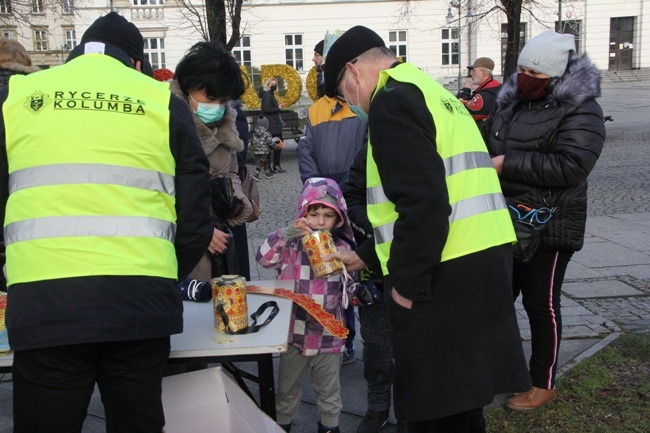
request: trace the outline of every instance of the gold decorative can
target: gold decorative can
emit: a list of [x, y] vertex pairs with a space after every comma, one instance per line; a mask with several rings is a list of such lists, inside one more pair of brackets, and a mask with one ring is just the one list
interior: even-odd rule
[[[238, 275], [223, 275], [212, 279], [215, 327], [218, 332], [232, 333], [248, 327], [248, 312], [246, 296], [246, 279]], [[220, 310], [224, 312], [227, 317], [227, 324], [224, 320], [221, 316]], [[225, 329], [228, 325], [228, 330]]]
[[336, 252], [337, 249], [329, 230], [317, 230], [307, 235], [303, 236], [302, 241], [309, 259], [310, 264], [317, 278], [327, 278], [342, 273], [343, 269], [343, 264], [339, 259], [335, 259], [329, 262], [322, 260], [322, 256]]

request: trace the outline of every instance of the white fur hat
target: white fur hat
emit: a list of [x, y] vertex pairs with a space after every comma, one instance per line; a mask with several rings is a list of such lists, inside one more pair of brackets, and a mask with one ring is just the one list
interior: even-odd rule
[[575, 52], [575, 47], [574, 36], [569, 34], [561, 34], [548, 30], [531, 39], [526, 43], [519, 56], [518, 61], [518, 66], [524, 67], [547, 75], [551, 77], [561, 77], [565, 72], [569, 59]]

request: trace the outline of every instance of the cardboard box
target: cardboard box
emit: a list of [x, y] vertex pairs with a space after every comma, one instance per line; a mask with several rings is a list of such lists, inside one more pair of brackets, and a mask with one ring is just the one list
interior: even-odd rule
[[281, 427], [252, 401], [237, 384], [234, 380], [219, 367], [216, 367], [163, 378], [162, 399], [166, 421], [165, 432], [170, 433], [284, 433]]

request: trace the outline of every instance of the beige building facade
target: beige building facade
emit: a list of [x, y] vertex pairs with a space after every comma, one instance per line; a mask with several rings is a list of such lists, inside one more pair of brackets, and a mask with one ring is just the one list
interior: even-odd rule
[[[504, 51], [506, 18], [504, 13], [496, 8], [498, 1], [474, 0], [411, 0], [407, 2], [390, 0], [245, 0], [242, 15], [242, 39], [233, 52], [240, 63], [253, 68], [274, 64], [289, 64], [297, 70], [304, 82], [312, 65], [313, 48], [327, 31], [343, 30], [359, 24], [372, 28], [383, 37], [389, 47], [405, 60], [412, 62], [440, 81], [449, 82], [466, 73], [466, 67], [477, 57], [487, 56], [495, 60], [495, 75], [501, 74]], [[63, 63], [68, 51], [78, 44], [84, 31], [95, 19], [113, 8], [139, 27], [145, 38], [145, 50], [154, 68], [167, 68], [173, 70], [187, 48], [202, 38], [201, 23], [188, 18], [188, 10], [172, 0], [55, 0], [0, 0], [0, 31], [2, 36], [16, 38], [28, 49], [36, 65], [48, 68]], [[650, 0], [586, 0], [578, 1], [524, 0], [524, 4], [531, 12], [523, 11], [520, 39], [524, 42], [544, 30], [561, 28], [564, 32], [575, 34], [578, 52], [587, 52], [601, 71], [650, 68]], [[27, 8], [27, 23], [12, 17], [17, 8]], [[197, 2], [196, 9], [200, 15], [205, 16], [202, 3]]]

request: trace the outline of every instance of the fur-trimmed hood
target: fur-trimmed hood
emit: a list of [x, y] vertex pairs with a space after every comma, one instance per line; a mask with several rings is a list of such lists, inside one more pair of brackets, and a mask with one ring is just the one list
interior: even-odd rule
[[32, 65], [33, 66], [28, 66], [15, 62], [2, 62], [0, 65], [0, 70], [7, 70], [14, 71], [21, 74], [27, 74], [41, 70], [39, 67]]
[[[240, 137], [235, 122], [237, 113], [234, 108], [227, 106], [223, 119], [212, 126], [209, 126], [204, 123], [193, 113], [193, 117], [198, 136], [205, 152], [208, 156], [216, 150], [219, 146], [223, 146], [240, 153], [244, 148], [244, 144]], [[170, 88], [173, 94], [187, 102], [187, 97], [185, 96], [176, 80], [170, 80]]]
[[[565, 106], [579, 106], [589, 99], [601, 97], [601, 79], [600, 72], [586, 54], [569, 59], [567, 69], [562, 77], [552, 79], [549, 94], [542, 102], [550, 107]], [[517, 95], [517, 74], [513, 74], [503, 85], [502, 89], [497, 98], [497, 111], [503, 110], [507, 113], [513, 111], [517, 105], [523, 102]]]
[[27, 66], [19, 63], [13, 62], [2, 62], [0, 65], [0, 87], [7, 85], [10, 77], [18, 74], [22, 75], [26, 75], [40, 70], [40, 68], [36, 66]]

